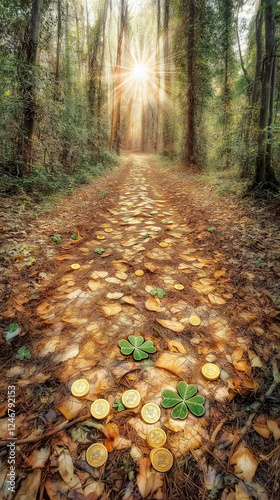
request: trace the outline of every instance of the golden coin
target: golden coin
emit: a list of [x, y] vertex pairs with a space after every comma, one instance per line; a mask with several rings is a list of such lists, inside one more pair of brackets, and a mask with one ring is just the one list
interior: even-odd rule
[[109, 227], [107, 228], [106, 228], [103, 230], [107, 233], [109, 233], [113, 231], [113, 229]]
[[97, 235], [97, 239], [100, 240], [104, 240], [105, 238], [105, 236], [101, 235]]
[[89, 464], [94, 467], [101, 467], [106, 461], [108, 457], [108, 452], [104, 445], [100, 443], [94, 443], [94, 444], [90, 446], [87, 450], [86, 455], [86, 459]]
[[184, 288], [185, 287], [181, 284], [175, 284], [174, 287], [174, 289], [179, 290], [183, 290]]
[[91, 406], [91, 412], [92, 416], [96, 419], [103, 419], [108, 415], [110, 410], [110, 406], [107, 400], [103, 399], [99, 399], [95, 401], [94, 401]]
[[173, 464], [173, 457], [169, 450], [168, 450], [164, 448], [156, 448], [151, 451], [150, 456], [152, 464], [152, 465], [157, 471], [162, 472], [166, 472], [171, 469], [171, 468]]
[[141, 397], [138, 391], [134, 390], [127, 390], [122, 396], [122, 404], [127, 408], [135, 408], [139, 405], [141, 398]]
[[199, 326], [201, 322], [200, 318], [196, 316], [191, 316], [189, 319], [189, 323], [194, 326]]
[[80, 268], [80, 264], [72, 264], [71, 267], [72, 269], [76, 270]]
[[160, 247], [164, 248], [168, 247], [168, 243], [164, 242], [160, 242], [159, 245]]
[[89, 393], [90, 387], [88, 381], [84, 379], [79, 379], [72, 384], [71, 389], [72, 394], [76, 397], [83, 397]]
[[166, 434], [163, 430], [159, 428], [155, 428], [155, 429], [150, 430], [147, 435], [147, 442], [149, 447], [152, 448], [156, 448], [163, 447], [166, 442]]
[[206, 363], [202, 368], [202, 373], [204, 377], [208, 380], [215, 380], [219, 378], [220, 374], [220, 370], [217, 365], [216, 365], [212, 363]]
[[148, 403], [142, 407], [141, 414], [142, 419], [147, 423], [154, 423], [156, 422], [160, 419], [161, 413], [160, 407], [157, 404], [153, 403]]
[[137, 270], [135, 273], [135, 275], [139, 277], [144, 275], [144, 271], [142, 270]]

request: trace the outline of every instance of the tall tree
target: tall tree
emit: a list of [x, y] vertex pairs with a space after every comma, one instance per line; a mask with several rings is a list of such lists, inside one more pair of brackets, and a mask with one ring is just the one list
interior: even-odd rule
[[170, 155], [172, 152], [172, 127], [170, 118], [170, 114], [169, 107], [170, 109], [171, 89], [171, 69], [170, 58], [169, 35], [170, 7], [170, 0], [164, 0], [164, 8], [163, 31], [163, 46], [164, 68], [164, 89], [166, 101], [166, 104], [163, 115], [163, 155]]
[[254, 187], [259, 186], [271, 187], [279, 185], [276, 178], [271, 159], [271, 151], [268, 146], [269, 128], [273, 121], [273, 113], [275, 90], [275, 16], [275, 8], [276, 0], [263, 0], [262, 5], [264, 9], [265, 27], [265, 52], [263, 58], [261, 85], [261, 102], [259, 127], [258, 152], [257, 156]]
[[34, 127], [36, 112], [36, 98], [35, 94], [36, 84], [36, 69], [35, 65], [37, 57], [40, 28], [41, 19], [44, 5], [44, 0], [34, 0], [32, 6], [30, 19], [21, 48], [20, 55], [21, 65], [20, 63], [21, 72], [20, 76], [21, 86], [21, 97], [23, 104], [23, 115], [21, 127], [18, 140], [18, 173], [22, 176], [25, 174], [30, 173], [32, 166], [33, 138], [34, 132]]

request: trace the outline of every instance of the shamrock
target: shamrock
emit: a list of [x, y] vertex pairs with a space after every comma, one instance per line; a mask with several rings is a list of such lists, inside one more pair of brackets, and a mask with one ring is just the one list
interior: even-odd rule
[[53, 237], [53, 241], [56, 243], [61, 243], [62, 242], [61, 237], [60, 235], [56, 235]]
[[21, 332], [21, 329], [17, 323], [11, 323], [7, 332], [6, 333], [6, 340], [9, 342], [11, 340]]
[[146, 233], [147, 234], [143, 234], [142, 237], [145, 239], [149, 237], [150, 236]]
[[16, 323], [12, 323], [11, 325], [10, 323], [9, 330], [10, 332], [14, 332], [18, 329], [19, 325]]
[[207, 229], [209, 230], [208, 231], [212, 233], [217, 230], [216, 229], [215, 227], [211, 227]]
[[77, 240], [78, 238], [78, 237], [77, 233], [75, 233], [71, 235], [71, 239], [73, 240]]
[[116, 399], [114, 405], [113, 403], [113, 407], [118, 409], [118, 412], [120, 412], [126, 409], [125, 408], [123, 405], [121, 400], [120, 399]]
[[97, 248], [93, 251], [96, 253], [100, 255], [102, 255], [103, 251], [104, 252], [106, 251], [104, 249], [100, 247], [101, 248]]
[[158, 298], [163, 298], [166, 294], [166, 293], [163, 289], [159, 288], [155, 289], [157, 290], [151, 290], [151, 292], [150, 292], [152, 296], [158, 295]]
[[136, 361], [140, 361], [140, 360], [148, 358], [148, 353], [155, 353], [156, 349], [154, 346], [152, 341], [147, 341], [145, 342], [142, 336], [136, 337], [132, 335], [128, 337], [128, 340], [122, 339], [118, 344], [121, 349], [121, 353], [124, 355], [130, 355], [133, 351], [133, 356]]
[[24, 346], [22, 347], [18, 350], [18, 354], [16, 356], [17, 359], [23, 360], [25, 358], [30, 359], [31, 357], [30, 351]]
[[195, 396], [197, 389], [195, 385], [188, 385], [185, 381], [180, 381], [177, 386], [178, 394], [168, 389], [163, 391], [162, 395], [164, 399], [161, 404], [163, 408], [170, 408], [174, 406], [176, 407], [172, 410], [171, 417], [175, 419], [185, 419], [188, 414], [188, 409], [196, 416], [202, 416], [206, 410], [203, 407], [205, 400], [203, 396], [197, 395]]

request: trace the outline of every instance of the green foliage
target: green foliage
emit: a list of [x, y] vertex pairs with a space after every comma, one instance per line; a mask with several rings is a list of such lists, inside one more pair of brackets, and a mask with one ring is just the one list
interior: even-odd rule
[[150, 292], [152, 296], [154, 296], [158, 295], [158, 298], [163, 298], [166, 294], [166, 293], [163, 289], [159, 288], [155, 289], [157, 290], [151, 290], [151, 292]]
[[96, 253], [100, 255], [102, 255], [105, 251], [105, 249], [104, 249], [100, 247], [101, 248], [97, 248], [93, 251]]
[[125, 409], [125, 407], [123, 405], [121, 400], [120, 399], [116, 399], [114, 404], [112, 406], [118, 410], [118, 412], [124, 411]]
[[61, 237], [60, 235], [55, 235], [53, 238], [53, 240], [55, 243], [60, 244], [62, 242]]
[[147, 234], [143, 234], [142, 237], [145, 239], [149, 237], [150, 236], [146, 233]]
[[264, 259], [260, 258], [259, 257], [256, 261], [256, 263], [260, 265], [264, 263], [265, 262]]
[[18, 354], [16, 356], [17, 359], [23, 360], [24, 358], [29, 359], [31, 358], [31, 355], [29, 350], [24, 346], [18, 350]]
[[71, 239], [73, 240], [77, 240], [78, 238], [78, 237], [77, 233], [75, 233], [71, 235]]
[[146, 341], [146, 343], [141, 335], [136, 337], [132, 335], [128, 337], [128, 340], [122, 339], [118, 344], [121, 349], [121, 353], [126, 356], [133, 353], [133, 358], [137, 361], [148, 358], [148, 354], [156, 353], [156, 349], [154, 346], [152, 341]]
[[193, 385], [188, 385], [185, 381], [180, 381], [177, 386], [178, 394], [171, 390], [164, 390], [162, 394], [163, 398], [162, 404], [163, 408], [169, 408], [174, 407], [171, 413], [171, 417], [175, 419], [185, 419], [188, 414], [188, 409], [196, 416], [202, 416], [205, 412], [203, 405], [205, 401], [204, 397], [199, 395], [195, 395], [197, 392], [197, 388]]
[[212, 233], [216, 231], [216, 228], [215, 227], [211, 227], [207, 229], [209, 230], [208, 231]]

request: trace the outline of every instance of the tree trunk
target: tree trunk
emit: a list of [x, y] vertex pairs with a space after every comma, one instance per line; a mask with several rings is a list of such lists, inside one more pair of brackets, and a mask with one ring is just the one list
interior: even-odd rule
[[270, 118], [272, 119], [272, 111], [274, 104], [274, 91], [275, 79], [273, 83], [273, 70], [275, 55], [275, 0], [266, 0], [265, 5], [265, 54], [263, 60], [263, 64], [261, 85], [261, 103], [259, 128], [258, 153], [256, 163], [255, 182], [255, 186], [261, 185], [269, 188], [272, 185], [278, 185], [273, 168], [272, 169], [270, 158], [268, 158], [268, 130]]
[[61, 44], [62, 30], [61, 9], [61, 0], [57, 0], [57, 36], [56, 57], [55, 78], [54, 100], [59, 101], [60, 99], [60, 64]]
[[98, 140], [99, 148], [101, 145], [101, 112], [103, 100], [102, 95], [102, 76], [104, 63], [105, 51], [105, 36], [108, 7], [109, 3], [108, 0], [105, 0], [102, 18], [102, 41], [101, 56], [101, 60], [98, 75], [97, 110], [97, 118], [98, 136]]
[[35, 65], [37, 57], [38, 45], [40, 30], [40, 25], [44, 2], [44, 0], [34, 0], [32, 6], [30, 22], [24, 40], [21, 53], [23, 69], [23, 73], [20, 77], [21, 83], [21, 96], [24, 107], [23, 112], [22, 128], [19, 136], [18, 145], [19, 175], [22, 176], [31, 172], [32, 162], [34, 126], [36, 113], [36, 107], [35, 92], [36, 84]]
[[194, 72], [194, 55], [195, 33], [195, 4], [194, 0], [190, 0], [189, 4], [187, 34], [187, 86], [187, 118], [186, 135], [185, 160], [187, 164], [196, 164], [195, 151], [195, 116], [196, 106]]
[[163, 119], [163, 154], [167, 156], [171, 153], [171, 126], [169, 113], [170, 99], [170, 86], [171, 82], [170, 73], [170, 65], [169, 42], [169, 29], [170, 7], [170, 0], [164, 0], [164, 23], [163, 27], [164, 37], [163, 53], [164, 59], [164, 88], [166, 103]]
[[160, 62], [160, 42], [161, 20], [161, 0], [157, 0], [157, 28], [156, 51], [156, 61], [155, 59], [156, 69], [155, 73], [157, 87], [156, 92], [156, 108], [155, 112], [154, 131], [154, 153], [158, 153], [159, 125], [159, 113], [160, 105], [159, 107], [160, 89], [161, 84], [160, 79], [160, 70], [159, 66]]

